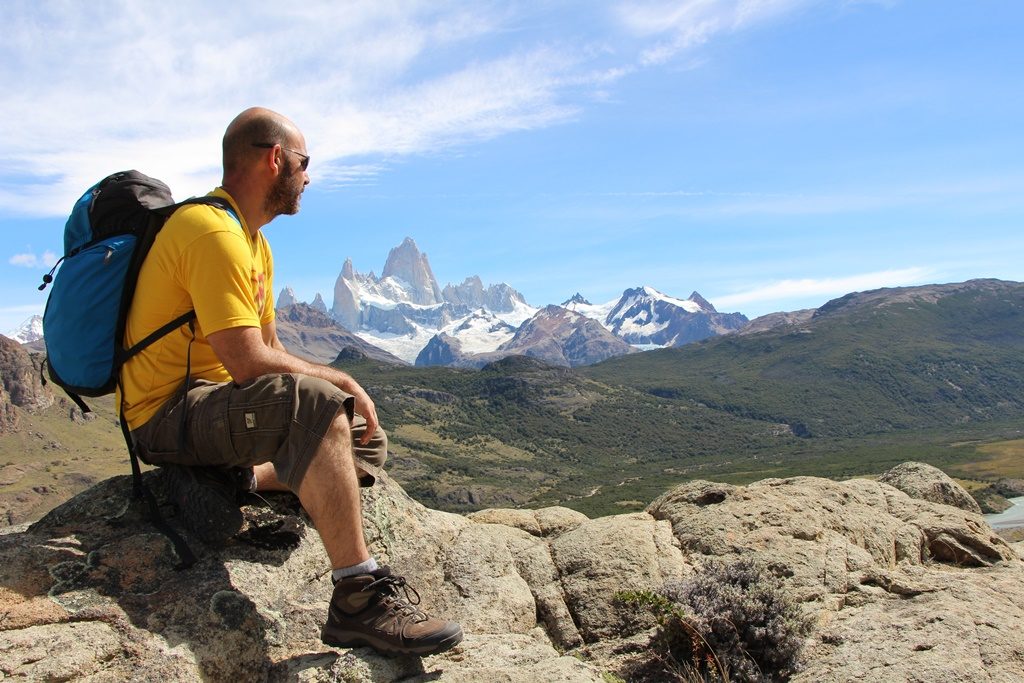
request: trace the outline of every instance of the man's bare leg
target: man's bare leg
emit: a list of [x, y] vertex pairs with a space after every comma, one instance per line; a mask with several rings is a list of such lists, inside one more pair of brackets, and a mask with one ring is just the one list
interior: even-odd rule
[[[287, 486], [278, 479], [276, 469], [271, 461], [254, 467], [254, 475], [256, 479], [256, 491], [274, 491], [285, 492], [292, 491]], [[357, 477], [366, 474], [362, 469], [357, 468]]]
[[405, 655], [429, 655], [447, 650], [462, 641], [463, 633], [458, 623], [430, 617], [411, 602], [405, 578], [392, 574], [390, 566], [364, 570], [355, 566], [366, 563], [376, 567], [366, 548], [362, 530], [361, 501], [350, 427], [346, 415], [342, 412], [334, 421], [299, 485], [298, 496], [317, 527], [334, 569], [334, 585], [326, 622], [321, 631], [322, 643], [339, 647], [356, 647], [368, 645], [382, 652]]
[[[312, 459], [296, 493], [319, 533], [334, 569], [349, 567], [362, 563], [370, 558], [363, 535], [360, 492], [356, 469], [352, 452], [352, 439], [347, 417], [344, 412], [339, 412]], [[259, 486], [263, 487], [258, 470], [257, 479]]]

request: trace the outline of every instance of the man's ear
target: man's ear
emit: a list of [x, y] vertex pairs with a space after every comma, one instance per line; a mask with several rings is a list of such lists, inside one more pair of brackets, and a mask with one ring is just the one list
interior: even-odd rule
[[263, 150], [263, 154], [260, 162], [261, 166], [270, 172], [274, 176], [278, 175], [283, 171], [282, 166], [284, 159], [283, 151], [279, 145], [269, 149]]

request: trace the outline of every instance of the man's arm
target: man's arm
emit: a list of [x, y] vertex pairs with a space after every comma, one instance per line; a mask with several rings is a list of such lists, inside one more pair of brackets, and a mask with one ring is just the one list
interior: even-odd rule
[[269, 347], [281, 350], [282, 351], [287, 351], [283, 344], [280, 341], [277, 335], [276, 328], [276, 322], [272, 319], [270, 322], [263, 325], [261, 331], [264, 343]]
[[297, 373], [325, 379], [355, 398], [354, 410], [367, 420], [366, 430], [361, 440], [363, 445], [369, 442], [379, 425], [374, 403], [358, 383], [346, 373], [327, 366], [310, 363], [288, 353], [277, 338], [275, 325], [272, 321], [263, 328], [251, 327], [237, 327], [225, 329], [208, 335], [207, 339], [216, 354], [236, 383], [242, 383], [259, 376], [272, 373]]

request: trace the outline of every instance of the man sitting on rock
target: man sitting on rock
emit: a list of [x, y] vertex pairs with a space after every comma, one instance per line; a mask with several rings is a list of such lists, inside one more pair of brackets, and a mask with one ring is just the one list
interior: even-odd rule
[[354, 378], [334, 368], [312, 364], [288, 353], [277, 338], [272, 297], [273, 264], [270, 247], [261, 229], [278, 215], [298, 213], [301, 195], [309, 181], [305, 138], [291, 121], [272, 111], [252, 107], [231, 121], [223, 140], [223, 183], [211, 195], [230, 200], [235, 215], [208, 205], [188, 205], [175, 212], [162, 229], [144, 263], [127, 323], [126, 342], [129, 346], [178, 316], [195, 309], [194, 331], [187, 325], [157, 341], [125, 365], [122, 376], [126, 419], [143, 461], [162, 466], [186, 527], [206, 542], [222, 541], [240, 529], [242, 518], [236, 502], [239, 490], [289, 490], [295, 492], [318, 530], [334, 570], [334, 589], [321, 639], [332, 646], [369, 645], [384, 652], [426, 655], [446, 650], [463, 639], [459, 624], [431, 618], [410, 603], [407, 583], [369, 555], [362, 532], [360, 485], [371, 486], [386, 456], [386, 437], [379, 427], [374, 403]]

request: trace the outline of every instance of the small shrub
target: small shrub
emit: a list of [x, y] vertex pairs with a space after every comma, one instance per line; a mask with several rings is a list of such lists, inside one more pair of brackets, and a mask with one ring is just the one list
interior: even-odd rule
[[659, 627], [650, 645], [649, 656], [634, 663], [626, 674], [631, 683], [660, 683], [666, 681], [675, 681], [681, 683], [725, 683], [729, 680], [725, 667], [702, 634], [693, 626], [690, 619], [680, 606], [664, 595], [648, 591], [624, 591], [615, 595], [620, 601], [646, 609], [656, 617]]
[[761, 565], [750, 559], [741, 559], [731, 563], [711, 562], [685, 581], [667, 586], [663, 594], [644, 592], [620, 593], [620, 599], [647, 609], [658, 618], [659, 628], [651, 644], [651, 658], [638, 665], [629, 675], [630, 680], [696, 682], [773, 683], [785, 681], [798, 670], [798, 658], [811, 625], [799, 606], [785, 594], [781, 581]]

